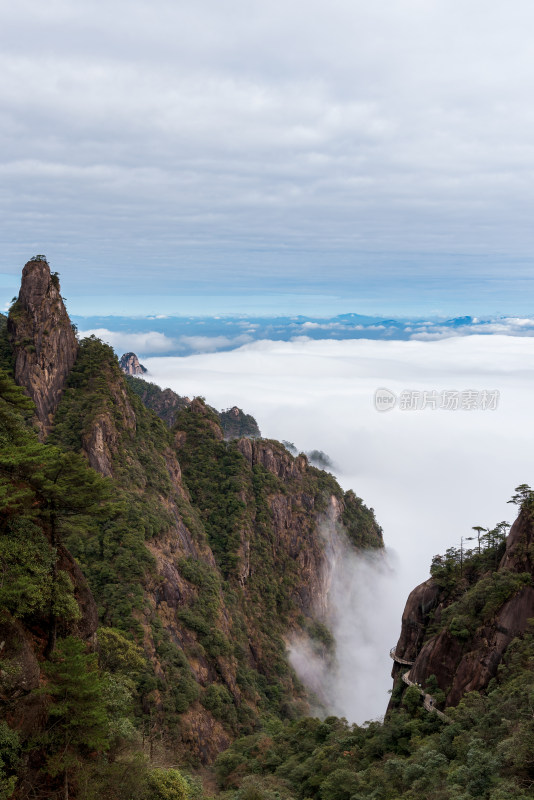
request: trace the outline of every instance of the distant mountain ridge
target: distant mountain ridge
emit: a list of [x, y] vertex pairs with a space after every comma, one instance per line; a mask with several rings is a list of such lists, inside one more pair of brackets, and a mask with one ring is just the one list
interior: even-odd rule
[[534, 336], [534, 317], [496, 316], [477, 317], [468, 315], [446, 318], [400, 318], [344, 314], [333, 317], [282, 316], [278, 317], [245, 316], [189, 317], [74, 317], [79, 329], [96, 335], [119, 346], [128, 347], [128, 341], [133, 335], [143, 343], [136, 346], [144, 358], [167, 355], [179, 356], [235, 349], [261, 340], [280, 341], [291, 341], [301, 337], [311, 340], [331, 339], [340, 341], [360, 339], [383, 340], [422, 340], [477, 335]]

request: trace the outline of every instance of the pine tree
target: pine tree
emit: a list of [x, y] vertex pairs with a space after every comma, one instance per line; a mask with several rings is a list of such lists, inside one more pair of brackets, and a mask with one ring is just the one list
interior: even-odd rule
[[104, 682], [98, 671], [97, 654], [88, 654], [82, 641], [72, 636], [59, 641], [51, 659], [44, 668], [49, 681], [48, 686], [39, 692], [45, 692], [52, 697], [46, 738], [48, 755], [46, 770], [51, 777], [59, 776], [63, 778], [64, 798], [68, 800], [70, 783], [73, 774], [84, 758], [92, 751], [104, 752], [108, 745], [109, 722], [106, 711], [104, 697]]

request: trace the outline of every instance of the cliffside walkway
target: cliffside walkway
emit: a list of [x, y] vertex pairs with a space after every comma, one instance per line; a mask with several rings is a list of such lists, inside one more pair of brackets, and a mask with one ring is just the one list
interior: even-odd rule
[[396, 655], [396, 649], [394, 646], [390, 651], [390, 657], [397, 663], [404, 665], [412, 666], [415, 662], [404, 659], [401, 658]]
[[[402, 675], [402, 680], [409, 686], [414, 686], [424, 698], [424, 706], [427, 711], [435, 713], [445, 722], [452, 722], [451, 718], [447, 716], [436, 708], [435, 701], [431, 695], [427, 693], [417, 684], [408, 677], [410, 670], [409, 670]], [[415, 662], [400, 658], [396, 654], [396, 649], [395, 647], [390, 650], [390, 656], [396, 663], [409, 666], [412, 666]]]
[[436, 708], [434, 700], [431, 695], [426, 693], [420, 686], [409, 679], [409, 671], [402, 675], [402, 678], [405, 683], [410, 686], [414, 686], [424, 698], [424, 706], [427, 711], [435, 713], [445, 722], [451, 723], [452, 719]]

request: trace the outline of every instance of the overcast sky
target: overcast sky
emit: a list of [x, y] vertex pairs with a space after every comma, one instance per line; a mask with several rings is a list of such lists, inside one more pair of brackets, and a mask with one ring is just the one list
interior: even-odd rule
[[385, 313], [425, 311], [525, 313], [532, 303], [534, 157], [534, 7], [529, 0], [393, 0], [375, 4], [353, 0], [185, 2], [98, 0], [1, 3], [0, 159], [1, 287], [8, 294], [23, 263], [36, 252], [46, 254], [59, 273], [73, 313], [114, 312], [113, 299], [135, 313], [156, 313], [164, 301], [168, 314], [189, 295], [219, 297], [220, 310], [235, 310], [223, 296], [249, 296], [251, 311], [262, 294], [272, 295], [271, 313], [280, 293], [308, 294], [307, 313], [322, 303], [314, 296], [328, 294], [337, 310]]

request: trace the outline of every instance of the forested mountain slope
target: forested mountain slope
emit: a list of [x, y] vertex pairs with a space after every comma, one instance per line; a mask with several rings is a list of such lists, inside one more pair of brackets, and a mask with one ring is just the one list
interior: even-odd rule
[[0, 685], [3, 794], [29, 795], [122, 796], [113, 783], [126, 762], [138, 776], [137, 793], [165, 778], [132, 758], [141, 753], [162, 763], [208, 763], [237, 736], [257, 730], [262, 719], [290, 719], [306, 711], [307, 698], [286, 659], [286, 638], [295, 630], [325, 638], [321, 615], [328, 578], [322, 520], [328, 518], [330, 535], [347, 537], [356, 548], [382, 547], [382, 536], [373, 514], [353, 492], [344, 493], [331, 475], [311, 467], [304, 456], [293, 457], [279, 442], [243, 439], [225, 441], [218, 416], [199, 398], [180, 409], [171, 429], [144, 405], [128, 383], [111, 348], [92, 337], [77, 343], [60, 295], [58, 279], [41, 256], [25, 265], [20, 293], [1, 335], [0, 411], [2, 500], [1, 563], [2, 639]]
[[[34, 798], [134, 800], [198, 800], [217, 792], [226, 800], [508, 800], [534, 797], [534, 638], [533, 541], [534, 495], [528, 486], [519, 486], [514, 499], [521, 511], [509, 534], [503, 522], [490, 531], [479, 528], [473, 549], [452, 548], [432, 561], [431, 578], [411, 593], [403, 617], [401, 636], [393, 653], [395, 682], [386, 720], [359, 727], [335, 718], [310, 719], [307, 695], [287, 662], [286, 643], [295, 631], [318, 641], [324, 650], [332, 644], [324, 616], [328, 583], [328, 537], [348, 540], [357, 550], [384, 546], [374, 515], [353, 492], [344, 493], [331, 475], [311, 466], [304, 455], [293, 456], [281, 443], [258, 438], [225, 439], [220, 415], [199, 398], [178, 403], [150, 387], [146, 399], [141, 380], [125, 377], [111, 348], [93, 337], [77, 342], [61, 297], [58, 278], [41, 256], [25, 265], [20, 293], [0, 331], [0, 800]], [[164, 421], [148, 407], [152, 398], [169, 417]], [[423, 705], [422, 690], [433, 696], [430, 710]]]

